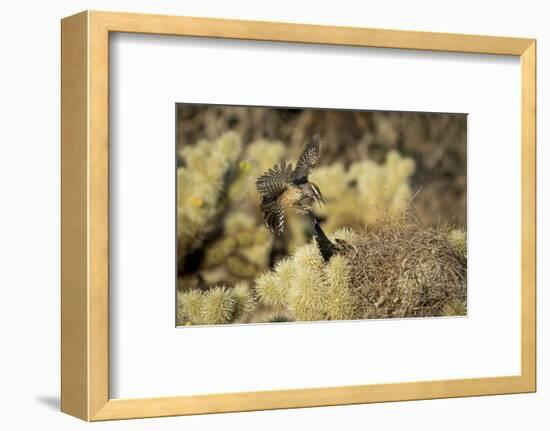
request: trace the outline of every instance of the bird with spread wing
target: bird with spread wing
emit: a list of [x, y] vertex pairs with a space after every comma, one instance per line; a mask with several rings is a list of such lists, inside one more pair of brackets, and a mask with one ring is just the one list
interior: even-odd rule
[[279, 236], [284, 230], [286, 216], [290, 212], [309, 215], [314, 223], [314, 235], [324, 259], [328, 261], [337, 248], [324, 234], [313, 211], [314, 204], [325, 204], [320, 190], [318, 186], [308, 180], [309, 173], [318, 164], [321, 148], [321, 138], [316, 133], [306, 145], [297, 162], [296, 168], [292, 170], [292, 164], [287, 164], [283, 161], [280, 165], [275, 165], [257, 179], [256, 186], [261, 196], [260, 207], [267, 227]]

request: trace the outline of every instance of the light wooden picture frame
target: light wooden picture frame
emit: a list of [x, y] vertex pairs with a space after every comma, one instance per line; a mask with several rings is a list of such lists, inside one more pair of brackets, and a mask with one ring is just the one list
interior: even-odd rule
[[[61, 70], [62, 133], [61, 152], [62, 233], [61, 334], [61, 411], [88, 421], [289, 408], [534, 392], [536, 388], [536, 109], [536, 41], [531, 39], [403, 31], [152, 15], [87, 11], [62, 19]], [[111, 399], [109, 393], [109, 80], [109, 34], [119, 32], [305, 43], [507, 55], [520, 57], [521, 65], [521, 375], [513, 376], [348, 386], [137, 399]]]

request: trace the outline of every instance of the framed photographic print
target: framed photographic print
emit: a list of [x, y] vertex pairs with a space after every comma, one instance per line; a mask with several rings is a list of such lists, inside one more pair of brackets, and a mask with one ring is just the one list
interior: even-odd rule
[[[176, 106], [178, 134], [177, 204], [177, 325], [296, 322], [467, 315], [466, 211], [466, 115], [407, 112], [375, 112], [295, 108], [287, 109], [278, 108], [181, 104]], [[413, 192], [412, 183], [415, 171], [419, 188]], [[434, 146], [445, 146], [445, 150], [434, 156]], [[440, 133], [436, 139], [428, 138], [433, 133]]]
[[62, 20], [62, 410], [86, 421], [531, 392], [536, 390], [535, 242], [536, 44], [529, 39], [86, 11]]

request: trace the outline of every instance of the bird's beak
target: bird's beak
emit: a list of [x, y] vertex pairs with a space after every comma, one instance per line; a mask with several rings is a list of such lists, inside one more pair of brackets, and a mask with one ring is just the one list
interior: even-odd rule
[[320, 195], [318, 199], [317, 199], [319, 204], [326, 205], [326, 201], [325, 203], [324, 198]]
[[320, 205], [322, 205], [320, 204], [326, 205], [320, 190], [319, 189], [315, 184], [311, 184], [311, 188], [313, 192], [313, 197], [316, 202]]

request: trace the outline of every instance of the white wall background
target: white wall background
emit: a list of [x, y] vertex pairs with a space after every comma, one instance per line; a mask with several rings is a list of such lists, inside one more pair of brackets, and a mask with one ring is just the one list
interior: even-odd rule
[[[0, 18], [0, 42], [2, 63], [0, 69], [0, 315], [1, 322], [0, 385], [0, 426], [4, 429], [26, 429], [33, 426], [48, 429], [81, 429], [92, 426], [102, 429], [243, 429], [384, 429], [461, 430], [485, 428], [503, 430], [523, 429], [538, 430], [549, 429], [550, 377], [543, 365], [548, 339], [543, 341], [549, 324], [543, 311], [549, 307], [550, 296], [543, 291], [547, 275], [542, 273], [550, 239], [543, 223], [546, 215], [543, 196], [548, 187], [544, 166], [550, 167], [550, 153], [545, 147], [544, 105], [550, 96], [544, 77], [546, 65], [550, 59], [548, 16], [544, 2], [529, 0], [517, 2], [463, 0], [454, 2], [391, 0], [376, 2], [345, 0], [324, 3], [290, 0], [259, 2], [240, 0], [192, 0], [175, 2], [166, 0], [82, 1], [33, 2], [21, 0], [4, 4]], [[387, 28], [532, 37], [538, 38], [538, 81], [539, 263], [538, 279], [539, 331], [539, 390], [537, 394], [394, 403], [324, 408], [126, 421], [88, 425], [58, 412], [59, 396], [59, 212], [60, 203], [59, 150], [60, 125], [59, 109], [60, 18], [85, 9], [111, 10]], [[494, 193], [504, 193], [496, 184]]]

